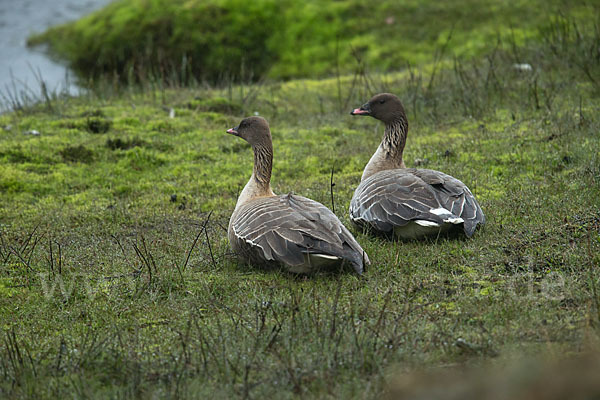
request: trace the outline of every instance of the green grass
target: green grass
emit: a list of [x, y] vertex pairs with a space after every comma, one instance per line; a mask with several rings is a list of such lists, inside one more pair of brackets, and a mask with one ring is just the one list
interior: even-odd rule
[[411, 65], [424, 65], [442, 54], [463, 57], [481, 56], [500, 40], [511, 40], [518, 44], [537, 35], [538, 29], [550, 16], [559, 13], [588, 18], [598, 13], [598, 8], [586, 1], [538, 0], [467, 0], [445, 2], [413, 0], [365, 2], [361, 0], [329, 1], [256, 0], [251, 2], [236, 0], [121, 0], [77, 21], [54, 27], [29, 39], [29, 45], [48, 43], [53, 52], [70, 62], [73, 68], [86, 80], [107, 74], [127, 82], [144, 81], [154, 77], [175, 82], [203, 81], [222, 82], [231, 78], [242, 79], [268, 77], [278, 79], [330, 76], [337, 72], [348, 73], [366, 66], [377, 71], [393, 71]]
[[[531, 41], [516, 47], [506, 43], [476, 60], [436, 63], [382, 75], [361, 73], [322, 80], [297, 80], [218, 88], [123, 90], [117, 95], [94, 94], [72, 99], [53, 99], [39, 105], [0, 115], [0, 195], [0, 396], [42, 398], [121, 397], [378, 398], [399, 371], [505, 361], [520, 355], [577, 353], [599, 337], [600, 163], [598, 60], [594, 55], [600, 35], [590, 27], [575, 31], [571, 20], [558, 18], [546, 26], [545, 41]], [[330, 175], [333, 167], [335, 213], [348, 224], [347, 206], [363, 168], [379, 141], [384, 127], [372, 119], [351, 117], [349, 110], [384, 89], [398, 94], [406, 103], [410, 127], [405, 163], [441, 170], [464, 181], [478, 198], [488, 222], [471, 240], [438, 239], [420, 242], [389, 242], [354, 232], [373, 262], [362, 278], [351, 274], [299, 277], [238, 264], [230, 252], [224, 231], [239, 192], [251, 173], [252, 153], [245, 143], [224, 133], [244, 116], [258, 112], [271, 122], [275, 151], [273, 187], [277, 193], [295, 192], [330, 205]], [[530, 61], [535, 72], [518, 72], [512, 64]], [[40, 136], [23, 134], [35, 128]]]

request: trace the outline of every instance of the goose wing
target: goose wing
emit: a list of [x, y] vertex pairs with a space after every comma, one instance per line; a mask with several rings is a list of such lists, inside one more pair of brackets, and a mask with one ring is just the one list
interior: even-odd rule
[[410, 168], [387, 170], [374, 174], [361, 183], [355, 192], [350, 205], [350, 215], [352, 220], [360, 225], [368, 225], [380, 231], [391, 233], [395, 226], [404, 226], [413, 221], [417, 221], [421, 224], [425, 225], [429, 223], [440, 226], [445, 223], [459, 223], [466, 222], [465, 216], [470, 217], [469, 222], [464, 224], [466, 236], [471, 236], [477, 224], [483, 220], [483, 213], [468, 188], [458, 180], [450, 176], [437, 171], [429, 170], [419, 170]]
[[349, 262], [358, 273], [362, 273], [365, 262], [369, 263], [367, 255], [351, 234], [333, 213], [328, 208], [317, 202], [301, 196], [291, 194], [261, 198], [244, 205], [237, 214], [231, 225], [238, 247], [244, 249], [252, 260], [264, 263], [278, 262], [291, 266], [297, 266], [305, 263], [305, 255], [316, 254], [340, 258]]
[[436, 196], [442, 207], [448, 210], [454, 215], [456, 215], [463, 219], [465, 232], [468, 237], [472, 236], [477, 226], [485, 224], [485, 216], [480, 206], [474, 196], [466, 185], [458, 179], [444, 173], [438, 171], [426, 169], [411, 169], [412, 173], [420, 178], [434, 189]]

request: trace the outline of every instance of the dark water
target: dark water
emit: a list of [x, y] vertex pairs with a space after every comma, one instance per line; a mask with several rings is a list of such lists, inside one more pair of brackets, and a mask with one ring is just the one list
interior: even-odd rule
[[66, 78], [72, 76], [65, 65], [46, 56], [44, 48], [30, 49], [26, 47], [27, 37], [32, 33], [42, 32], [47, 28], [54, 25], [77, 19], [109, 3], [112, 0], [0, 0], [0, 95], [0, 109], [6, 108], [6, 96], [15, 95], [19, 93], [26, 93], [31, 96], [40, 95], [40, 78], [44, 81], [48, 89], [52, 91], [67, 91], [73, 94], [78, 93], [78, 88]]

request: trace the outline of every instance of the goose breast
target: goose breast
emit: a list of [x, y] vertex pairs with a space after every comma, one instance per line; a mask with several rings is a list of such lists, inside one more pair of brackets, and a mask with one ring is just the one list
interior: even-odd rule
[[369, 262], [367, 256], [352, 235], [328, 208], [317, 202], [301, 196], [291, 194], [258, 198], [243, 205], [232, 215], [228, 235], [234, 251], [255, 264], [272, 265], [282, 265], [292, 272], [306, 273], [325, 265], [329, 266], [346, 262], [352, 266], [357, 273], [362, 273], [364, 264]]
[[462, 226], [466, 235], [470, 238], [478, 224], [485, 223], [485, 217], [480, 207], [468, 187], [457, 179], [438, 171], [423, 169], [408, 168], [385, 170], [374, 174], [362, 181], [356, 190], [350, 204], [350, 218], [355, 224], [389, 235], [394, 235], [408, 239], [416, 238], [447, 230], [456, 225]]

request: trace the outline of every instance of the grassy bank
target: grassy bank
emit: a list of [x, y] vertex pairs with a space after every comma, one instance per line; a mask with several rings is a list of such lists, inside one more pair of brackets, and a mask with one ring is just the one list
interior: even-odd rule
[[426, 63], [443, 48], [444, 55], [463, 57], [480, 56], [501, 39], [519, 44], [538, 34], [538, 29], [550, 16], [558, 13], [581, 18], [598, 11], [584, 1], [542, 1], [462, 0], [458, 2], [420, 1], [380, 1], [373, 4], [358, 0], [328, 2], [319, 0], [297, 1], [260, 0], [251, 2], [232, 0], [185, 1], [181, 0], [130, 0], [114, 2], [105, 8], [77, 21], [58, 26], [30, 38], [29, 45], [48, 43], [52, 51], [69, 62], [85, 81], [106, 74], [117, 76], [123, 81], [134, 82], [156, 77], [173, 82], [203, 81], [222, 82], [231, 79], [256, 79], [266, 76], [276, 79], [300, 77], [323, 77], [337, 72], [348, 73], [366, 65], [377, 71], [388, 71]]
[[[379, 397], [396, 373], [424, 367], [479, 365], [489, 360], [498, 363], [523, 355], [545, 353], [557, 357], [580, 351], [599, 337], [600, 172], [599, 101], [597, 44], [600, 36], [591, 25], [574, 29], [573, 20], [556, 18], [547, 23], [543, 39], [518, 46], [504, 42], [476, 60], [426, 64], [420, 68], [384, 74], [357, 73], [324, 80], [296, 80], [214, 88], [119, 90], [117, 95], [105, 91], [74, 99], [57, 99], [0, 116], [0, 338], [0, 396], [5, 397], [204, 397]], [[223, 131], [256, 111], [271, 121], [275, 150], [273, 189], [279, 193], [293, 191], [331, 205], [330, 178], [333, 170], [335, 212], [348, 224], [347, 206], [364, 166], [377, 145], [384, 128], [371, 119], [350, 117], [349, 110], [380, 90], [397, 93], [406, 103], [410, 127], [405, 163], [445, 171], [468, 184], [486, 212], [488, 224], [470, 240], [437, 239], [426, 242], [391, 243], [354, 232], [374, 263], [365, 275], [321, 275], [305, 278], [238, 265], [229, 251], [224, 231], [238, 193], [250, 175], [252, 158], [248, 146]], [[530, 62], [533, 71], [519, 70], [514, 63]]]

